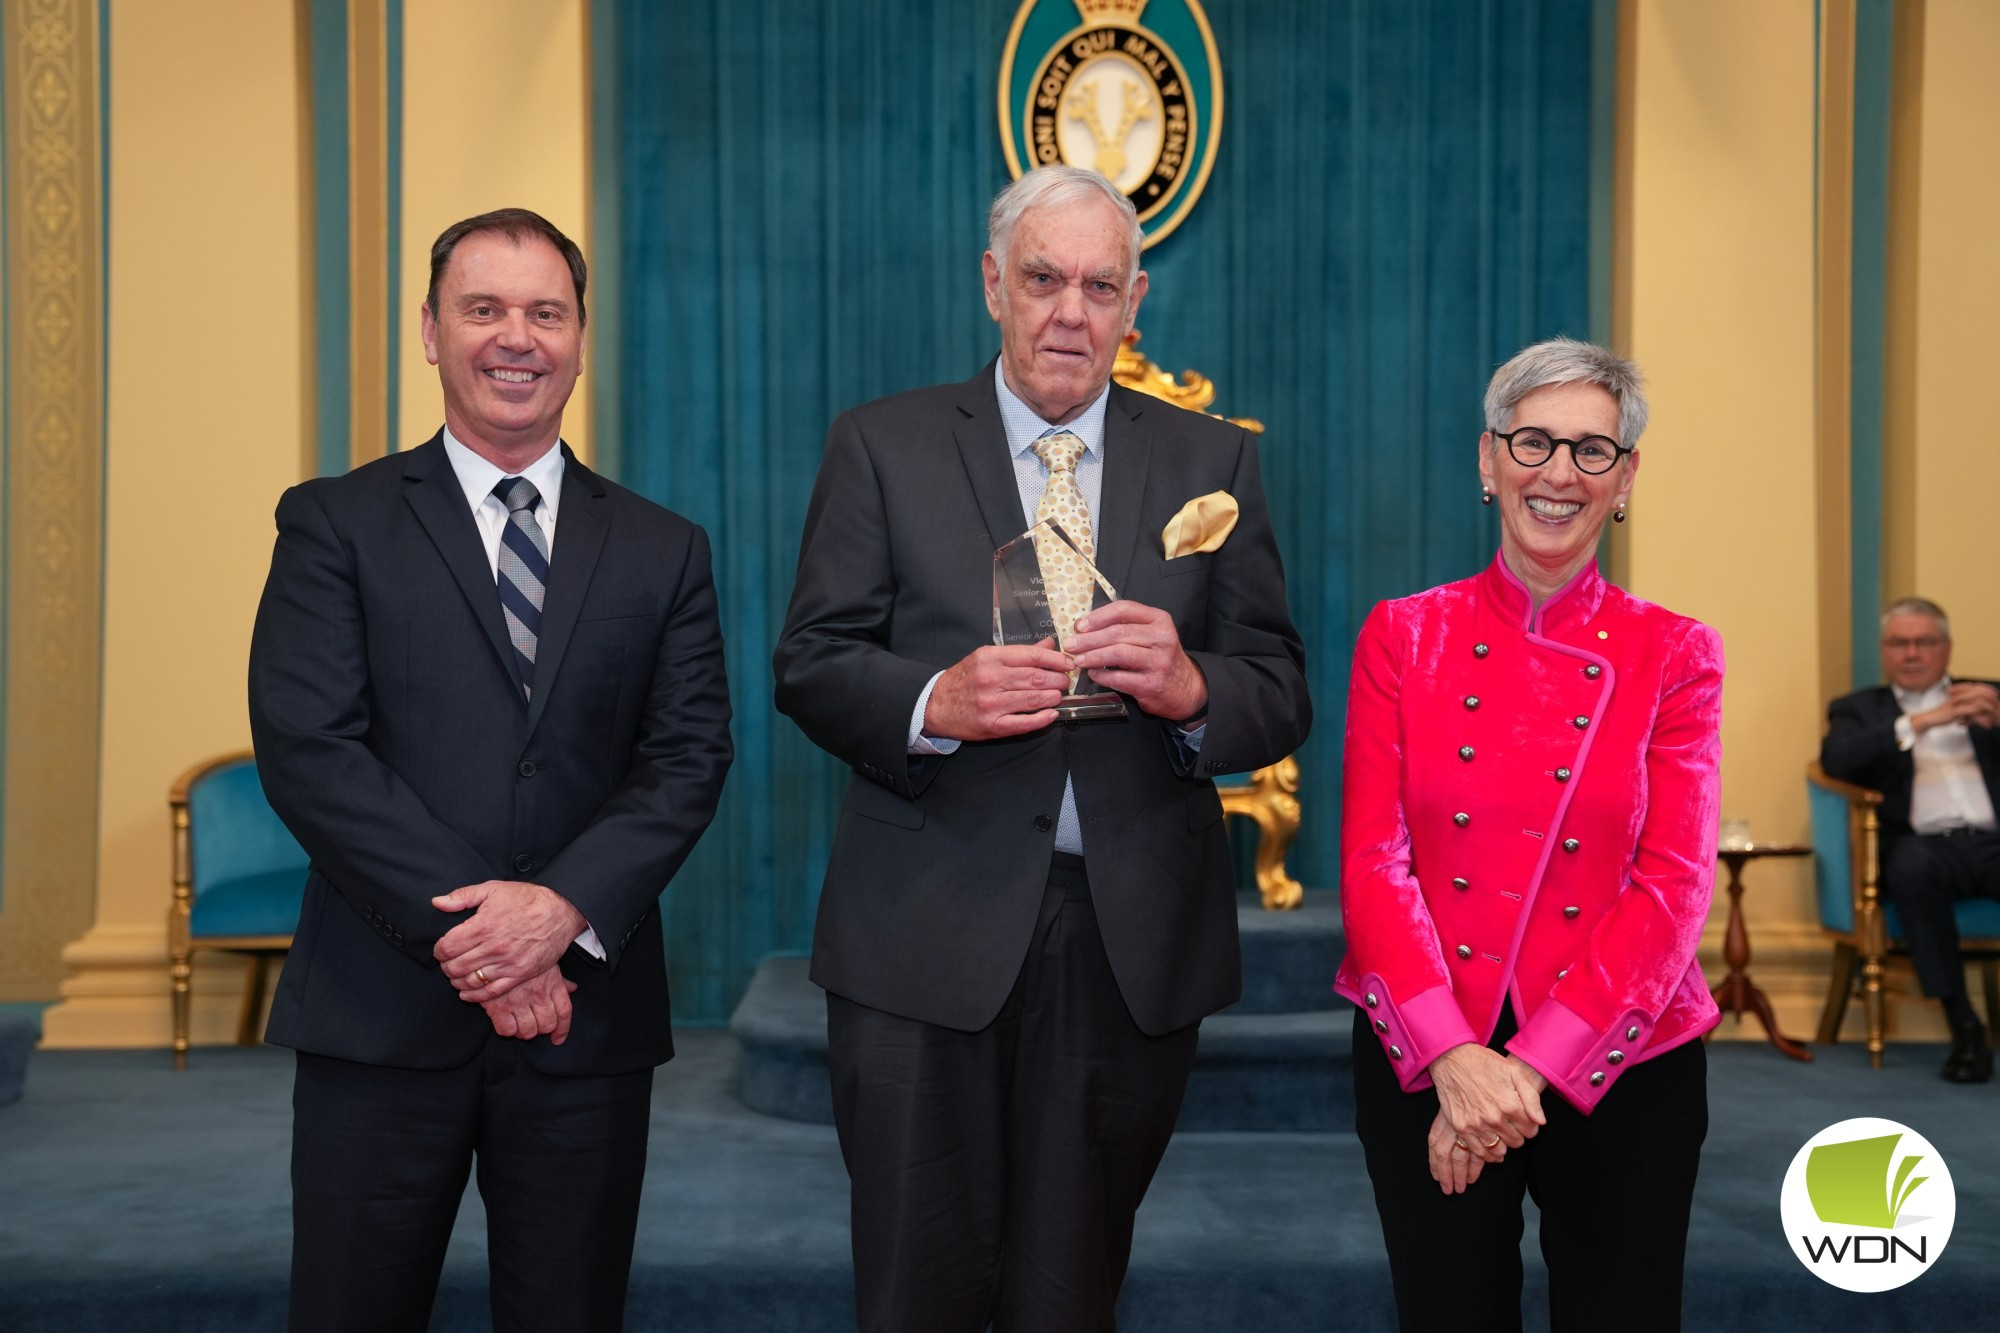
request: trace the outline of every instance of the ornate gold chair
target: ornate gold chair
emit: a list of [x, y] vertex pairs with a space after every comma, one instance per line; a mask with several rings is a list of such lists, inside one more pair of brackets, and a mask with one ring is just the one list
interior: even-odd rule
[[[1297, 796], [1301, 772], [1294, 757], [1245, 775], [1236, 775], [1216, 780], [1225, 814], [1251, 819], [1260, 831], [1254, 867], [1262, 903], [1267, 910], [1288, 910], [1301, 905], [1303, 887], [1286, 872], [1285, 857], [1300, 828], [1301, 808]], [[1119, 383], [1192, 411], [1207, 411], [1217, 395], [1212, 380], [1192, 370], [1184, 371], [1179, 379], [1159, 368], [1135, 348], [1140, 336], [1136, 330], [1126, 336], [1117, 353], [1113, 374]], [[1253, 433], [1262, 435], [1263, 425], [1252, 418], [1228, 418]]]
[[[1883, 901], [1879, 880], [1880, 792], [1831, 778], [1814, 762], [1807, 767], [1808, 791], [1815, 858], [1816, 895], [1823, 928], [1834, 942], [1832, 972], [1816, 1041], [1823, 1045], [1835, 1044], [1849, 1000], [1859, 984], [1867, 1015], [1867, 1045], [1871, 1066], [1880, 1069], [1885, 1045], [1887, 994], [1883, 983], [1886, 959], [1901, 949], [1894, 907]], [[1964, 957], [1981, 965], [1989, 1028], [2000, 1013], [2000, 903], [1978, 900], [1959, 904], [1956, 913]]]
[[239, 752], [204, 761], [177, 778], [169, 793], [173, 847], [173, 899], [168, 919], [175, 1069], [185, 1069], [189, 1044], [191, 956], [197, 950], [221, 950], [249, 955], [246, 989], [238, 1024], [237, 1045], [257, 1045], [270, 963], [288, 952], [298, 919], [309, 858], [265, 801], [252, 753]]

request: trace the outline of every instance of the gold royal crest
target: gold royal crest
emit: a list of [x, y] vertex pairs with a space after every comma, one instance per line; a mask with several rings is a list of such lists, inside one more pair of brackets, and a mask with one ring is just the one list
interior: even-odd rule
[[[1219, 140], [1222, 102], [1221, 72], [1210, 28], [1197, 0], [1027, 0], [1017, 12], [1001, 64], [1000, 124], [1009, 169], [1017, 177], [1034, 166], [1061, 163], [1096, 170], [1134, 202], [1149, 246], [1179, 225], [1205, 185]], [[1205, 60], [1193, 75], [1169, 43], [1174, 27], [1199, 40]], [[1150, 4], [1163, 19], [1167, 35], [1139, 23]], [[1082, 20], [1050, 38], [1071, 6]], [[1027, 56], [1038, 48], [1044, 53], [1030, 65]]]

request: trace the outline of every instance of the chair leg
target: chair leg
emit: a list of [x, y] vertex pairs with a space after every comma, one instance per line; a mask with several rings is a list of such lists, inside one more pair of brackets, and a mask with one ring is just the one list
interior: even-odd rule
[[1863, 956], [1862, 962], [1864, 995], [1867, 1017], [1867, 1045], [1871, 1068], [1882, 1069], [1885, 1044], [1887, 997], [1884, 974], [1885, 968], [1883, 957], [1872, 953]]
[[2000, 958], [1989, 956], [1982, 960], [1982, 969], [1984, 985], [1984, 994], [1989, 1032], [2000, 1030]]
[[189, 1047], [191, 951], [175, 950], [170, 959], [171, 1004], [172, 1010], [172, 1047], [175, 1071], [185, 1071]]
[[240, 1046], [258, 1045], [262, 1041], [258, 1023], [262, 1016], [269, 958], [263, 953], [250, 954], [245, 994], [235, 1043]]
[[1837, 1043], [1839, 1030], [1853, 990], [1857, 952], [1853, 945], [1845, 941], [1836, 941], [1827, 993], [1816, 1040], [1818, 1044], [1830, 1046]]

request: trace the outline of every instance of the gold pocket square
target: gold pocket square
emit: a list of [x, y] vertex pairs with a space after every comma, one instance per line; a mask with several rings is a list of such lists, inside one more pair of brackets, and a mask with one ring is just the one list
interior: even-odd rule
[[1166, 560], [1200, 552], [1211, 552], [1220, 548], [1235, 526], [1238, 516], [1238, 504], [1227, 491], [1216, 491], [1190, 500], [1163, 529], [1162, 539]]

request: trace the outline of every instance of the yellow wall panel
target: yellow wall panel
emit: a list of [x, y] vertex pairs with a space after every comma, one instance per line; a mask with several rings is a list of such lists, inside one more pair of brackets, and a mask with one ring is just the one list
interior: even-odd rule
[[303, 382], [299, 93], [292, 8], [264, 0], [208, 0], [203, 22], [192, 26], [178, 5], [121, 3], [110, 8], [108, 457], [102, 774], [97, 925], [64, 955], [74, 974], [47, 1019], [48, 1045], [166, 1043], [165, 920], [170, 894], [166, 788], [182, 769], [203, 756], [248, 745], [244, 674], [251, 626], [271, 543], [271, 514], [280, 490], [299, 480]]
[[[444, 420], [436, 372], [424, 359], [418, 316], [428, 278], [428, 245], [451, 222], [502, 206], [524, 206], [540, 213], [585, 247], [588, 150], [585, 0], [425, 0], [404, 6], [403, 181], [401, 219], [402, 289], [395, 313], [402, 327], [397, 448], [408, 449], [428, 438]], [[564, 437], [585, 452], [588, 393], [580, 385], [565, 414]]]
[[1915, 589], [1891, 589], [1891, 595], [1913, 591], [1941, 602], [1953, 616], [1955, 671], [2000, 677], [2000, 598], [1994, 595], [1996, 496], [2000, 496], [2000, 449], [1994, 446], [1993, 378], [2000, 359], [2000, 256], [1993, 233], [2000, 215], [2000, 7], [1989, 0], [1928, 0], [1923, 23], [1922, 152], [1917, 249], [1915, 396]]

